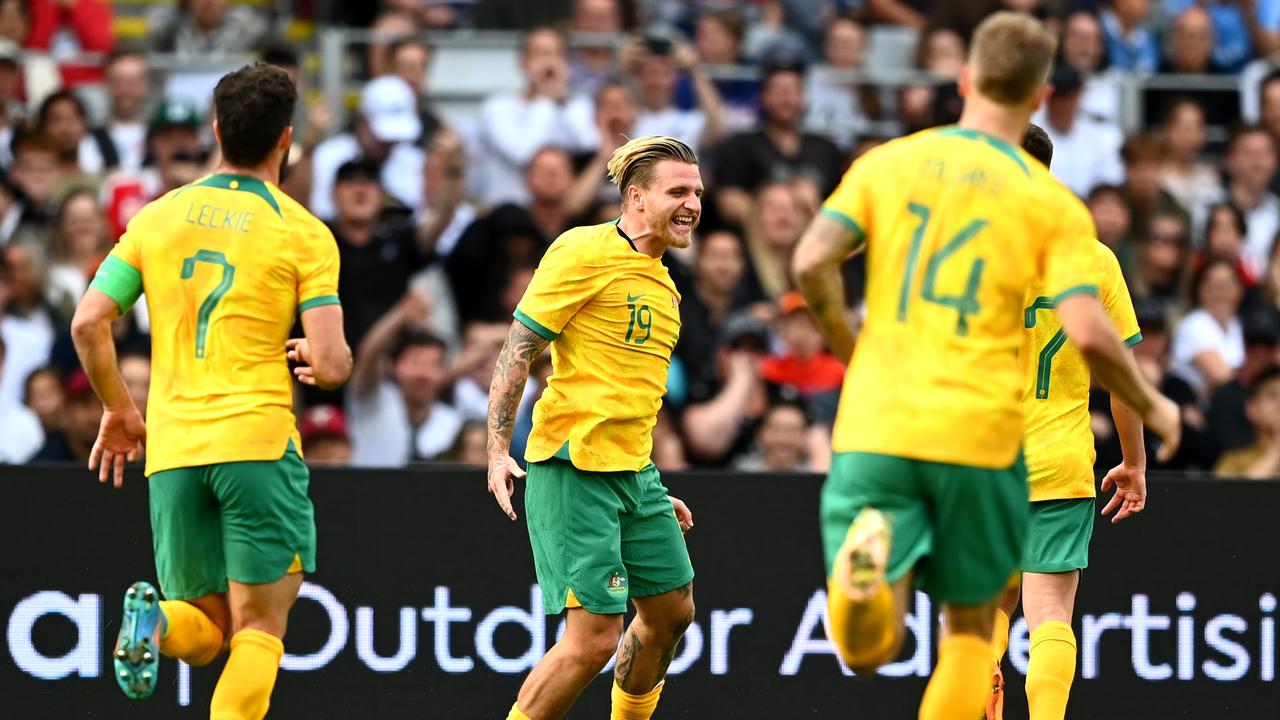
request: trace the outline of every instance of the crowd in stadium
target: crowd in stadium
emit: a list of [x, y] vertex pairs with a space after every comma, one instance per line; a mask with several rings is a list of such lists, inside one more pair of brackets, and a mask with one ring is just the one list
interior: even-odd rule
[[[624, 139], [658, 133], [683, 139], [698, 151], [707, 192], [695, 245], [663, 258], [682, 295], [682, 329], [655, 434], [654, 461], [661, 469], [824, 470], [843, 366], [828, 352], [789, 276], [790, 252], [850, 161], [893, 137], [955, 120], [960, 106], [955, 80], [977, 21], [1001, 7], [1032, 11], [1056, 28], [1062, 41], [1051, 96], [1036, 118], [1055, 142], [1054, 175], [1088, 202], [1101, 240], [1116, 252], [1128, 280], [1145, 340], [1134, 349], [1140, 367], [1183, 407], [1184, 447], [1165, 468], [1280, 477], [1280, 230], [1280, 72], [1270, 73], [1264, 58], [1280, 54], [1280, 3], [1273, 0], [973, 0], [758, 0], [751, 2], [420, 0], [267, 6], [211, 0], [150, 4], [145, 37], [126, 42], [111, 33], [113, 5], [96, 0], [0, 0], [0, 445], [0, 463], [85, 461], [102, 413], [68, 337], [71, 313], [102, 259], [141, 205], [216, 168], [207, 107], [167, 92], [174, 84], [152, 59], [249, 54], [288, 68], [303, 88], [285, 190], [330, 226], [341, 250], [340, 293], [356, 369], [343, 392], [296, 392], [304, 450], [310, 462], [380, 466], [444, 460], [484, 466], [488, 381], [517, 303], [549, 243], [570, 226], [616, 219], [619, 195], [605, 178], [604, 164]], [[436, 36], [467, 28], [519, 31], [520, 90], [486, 98], [474, 116], [451, 122], [437, 107], [428, 81]], [[282, 29], [299, 18], [372, 29], [374, 41], [349, 59], [351, 118], [340, 127], [307, 68], [314, 49]], [[865, 79], [870, 39], [887, 29], [916, 36], [917, 81], [879, 85]], [[1232, 93], [1145, 88], [1140, 131], [1125, 131], [1125, 80], [1150, 73], [1237, 76]], [[145, 407], [150, 368], [147, 312], [142, 302], [116, 328], [121, 370], [140, 408]], [[1120, 458], [1103, 390], [1092, 400], [1100, 468]], [[517, 457], [550, 362], [544, 355], [527, 388], [511, 453]], [[845, 272], [852, 313], [862, 296], [862, 262], [855, 257]]]

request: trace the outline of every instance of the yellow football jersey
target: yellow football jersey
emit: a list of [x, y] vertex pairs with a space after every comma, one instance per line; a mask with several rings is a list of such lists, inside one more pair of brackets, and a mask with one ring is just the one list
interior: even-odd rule
[[680, 331], [679, 294], [662, 260], [637, 251], [616, 223], [570, 229], [559, 237], [546, 252], [514, 314], [518, 320], [551, 342], [553, 372], [534, 410], [532, 428], [525, 455], [528, 462], [546, 461], [568, 444], [569, 458], [576, 468], [589, 471], [638, 471], [650, 463], [653, 427], [665, 392], [670, 359]]
[[[1025, 450], [1031, 501], [1079, 498], [1095, 497], [1093, 464], [1096, 457], [1088, 407], [1091, 373], [1082, 355], [1066, 337], [1054, 310], [1055, 300], [1042, 290], [1042, 283], [1034, 282], [1026, 295], [1022, 352], [1025, 368], [1023, 402], [1026, 413]], [[1113, 252], [1100, 242], [1094, 242], [1099, 298], [1120, 335], [1130, 347], [1141, 341], [1136, 315], [1120, 266]]]
[[873, 149], [851, 167], [822, 210], [865, 237], [867, 257], [866, 317], [844, 384], [833, 437], [835, 451], [858, 451], [985, 468], [1005, 468], [1015, 461], [1023, 436], [1024, 422], [1021, 398], [1022, 309], [1027, 286], [1039, 276], [1050, 295], [1094, 292], [1093, 223], [1085, 206], [1035, 159], [997, 138], [953, 126], [920, 132]]
[[280, 459], [290, 439], [301, 449], [292, 408], [292, 383], [284, 346], [299, 311], [337, 302], [339, 259], [336, 242], [327, 227], [275, 186], [244, 175], [216, 174], [172, 191], [144, 207], [134, 218], [91, 284], [116, 300], [123, 312], [145, 291], [152, 329], [152, 371], [147, 413], [148, 432], [146, 473], [225, 462]]

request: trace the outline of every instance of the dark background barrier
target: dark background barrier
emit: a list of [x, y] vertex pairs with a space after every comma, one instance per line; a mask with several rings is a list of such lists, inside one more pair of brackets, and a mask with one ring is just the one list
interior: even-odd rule
[[[561, 620], [541, 615], [524, 521], [510, 522], [496, 509], [479, 472], [430, 467], [406, 472], [316, 471], [311, 485], [319, 526], [319, 562], [292, 617], [285, 668], [273, 697], [273, 718], [504, 718], [524, 674], [553, 641]], [[1280, 483], [1155, 481], [1146, 514], [1115, 527], [1100, 521], [1077, 605], [1076, 630], [1082, 653], [1069, 714], [1073, 718], [1280, 718], [1280, 688], [1275, 681]], [[665, 478], [672, 492], [690, 502], [696, 521], [688, 541], [696, 572], [697, 621], [679, 652], [656, 718], [912, 718], [934, 657], [937, 609], [918, 597], [903, 658], [877, 678], [844, 677], [822, 631], [822, 568], [817, 529], [818, 478], [683, 473]], [[10, 512], [0, 527], [0, 618], [6, 633], [0, 660], [0, 716], [16, 718], [201, 718], [206, 714], [218, 667], [186, 669], [166, 660], [160, 690], [144, 707], [125, 701], [111, 679], [109, 654], [119, 622], [120, 594], [132, 579], [153, 578], [145, 482], [134, 472], [121, 492], [100, 486], [81, 468], [0, 467], [0, 489]], [[1017, 621], [1007, 667], [1009, 720], [1026, 717], [1021, 686], [1027, 651], [1025, 625]], [[608, 680], [604, 676], [588, 689], [571, 718], [607, 718]]]

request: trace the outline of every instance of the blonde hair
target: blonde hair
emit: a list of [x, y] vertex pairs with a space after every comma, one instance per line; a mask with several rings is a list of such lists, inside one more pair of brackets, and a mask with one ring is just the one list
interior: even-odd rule
[[975, 32], [969, 58], [975, 87], [981, 95], [1003, 105], [1016, 106], [1028, 103], [1047, 78], [1057, 46], [1057, 39], [1042, 23], [1027, 14], [1003, 11], [994, 14], [980, 24]]
[[654, 170], [657, 164], [666, 159], [694, 165], [698, 164], [697, 158], [689, 146], [677, 139], [664, 136], [645, 136], [630, 140], [615, 151], [607, 164], [609, 179], [617, 185], [625, 200], [627, 190], [632, 184], [647, 189], [654, 179]]

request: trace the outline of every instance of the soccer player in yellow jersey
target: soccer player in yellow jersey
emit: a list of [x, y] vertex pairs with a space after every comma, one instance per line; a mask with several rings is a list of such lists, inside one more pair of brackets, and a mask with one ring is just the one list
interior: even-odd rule
[[[1046, 78], [1056, 45], [1053, 35], [1029, 15], [1001, 12], [980, 24], [959, 82], [966, 104], [958, 125], [926, 131], [879, 146], [856, 162], [805, 233], [793, 259], [797, 281], [839, 359], [850, 361], [833, 435], [834, 459], [821, 497], [821, 523], [828, 574], [828, 610], [833, 640], [847, 664], [864, 674], [895, 658], [903, 637], [903, 614], [911, 586], [918, 586], [943, 604], [945, 636], [918, 714], [923, 720], [971, 720], [982, 715], [991, 689], [991, 645], [996, 599], [1021, 560], [1028, 522], [1028, 492], [1020, 448], [1024, 429], [1019, 358], [1025, 293], [1037, 278], [1054, 301], [1064, 329], [1099, 378], [1173, 447], [1177, 445], [1178, 409], [1141, 378], [1097, 299], [1092, 221], [1082, 203], [1019, 147], [1031, 114], [1048, 93]], [[867, 250], [866, 320], [856, 342], [844, 299], [839, 266], [849, 253]]]
[[[1062, 720], [1075, 671], [1076, 643], [1071, 626], [1075, 596], [1082, 570], [1088, 565], [1088, 548], [1094, 524], [1095, 492], [1093, 484], [1094, 441], [1088, 408], [1091, 373], [1080, 352], [1068, 341], [1054, 312], [1054, 299], [1046, 295], [1040, 282], [1031, 284], [1024, 303], [1022, 353], [1024, 368], [1022, 402], [1026, 415], [1025, 449], [1031, 505], [1030, 523], [1021, 565], [1021, 598], [1031, 637], [1030, 657], [1026, 685], [1031, 720]], [[1141, 420], [1115, 397], [1110, 405], [1123, 451], [1122, 462], [1103, 479], [1104, 492], [1114, 485], [1117, 490], [1103, 511], [1117, 522], [1143, 510], [1146, 497], [1145, 473], [1146, 461]], [[1132, 347], [1142, 340], [1136, 316], [1118, 261], [1110, 249], [1096, 240], [1092, 244], [1099, 299], [1125, 346]], [[988, 720], [1003, 718], [1003, 678], [999, 665], [1008, 644], [1010, 617], [1018, 604], [1019, 590], [1006, 592], [996, 613], [994, 641], [995, 680], [987, 711]], [[1044, 130], [1033, 124], [1022, 142], [1023, 149], [1048, 168], [1054, 147]]]
[[[692, 568], [681, 532], [692, 524], [688, 509], [668, 495], [650, 458], [653, 431], [680, 325], [679, 294], [660, 258], [668, 247], [687, 247], [700, 216], [703, 186], [694, 152], [676, 139], [653, 136], [633, 139], [614, 152], [607, 168], [622, 195], [622, 216], [615, 222], [568, 230], [549, 247], [519, 305], [492, 379], [488, 420], [489, 490], [512, 521], [513, 479], [526, 475], [508, 454], [512, 427], [532, 360], [550, 344], [553, 372], [536, 406], [525, 458], [528, 462], [525, 505], [536, 570], [547, 615], [567, 613], [565, 634], [530, 673], [509, 713], [509, 720], [561, 718], [617, 651], [611, 719], [646, 720], [655, 710], [677, 643], [693, 618]], [[637, 613], [618, 649], [628, 600]]]
[[[214, 89], [214, 131], [223, 152], [219, 172], [170, 192], [142, 208], [101, 267], [75, 314], [72, 331], [78, 353], [105, 410], [89, 465], [120, 486], [125, 462], [137, 458], [145, 445], [156, 568], [164, 601], [150, 584], [140, 581], [128, 589], [114, 657], [116, 681], [130, 698], [144, 699], [156, 688], [159, 654], [201, 666], [230, 651], [211, 701], [211, 720], [258, 720], [266, 714], [283, 649], [287, 618], [305, 573], [315, 570], [315, 525], [292, 407], [289, 357], [300, 363], [294, 373], [305, 383], [333, 389], [345, 381], [352, 366], [337, 295], [339, 258], [336, 243], [325, 226], [276, 187], [291, 142], [296, 89], [286, 73], [271, 65], [255, 64], [225, 75]], [[117, 370], [110, 324], [145, 292], [151, 320], [153, 366], [146, 428]], [[287, 339], [299, 314], [306, 339]]]

